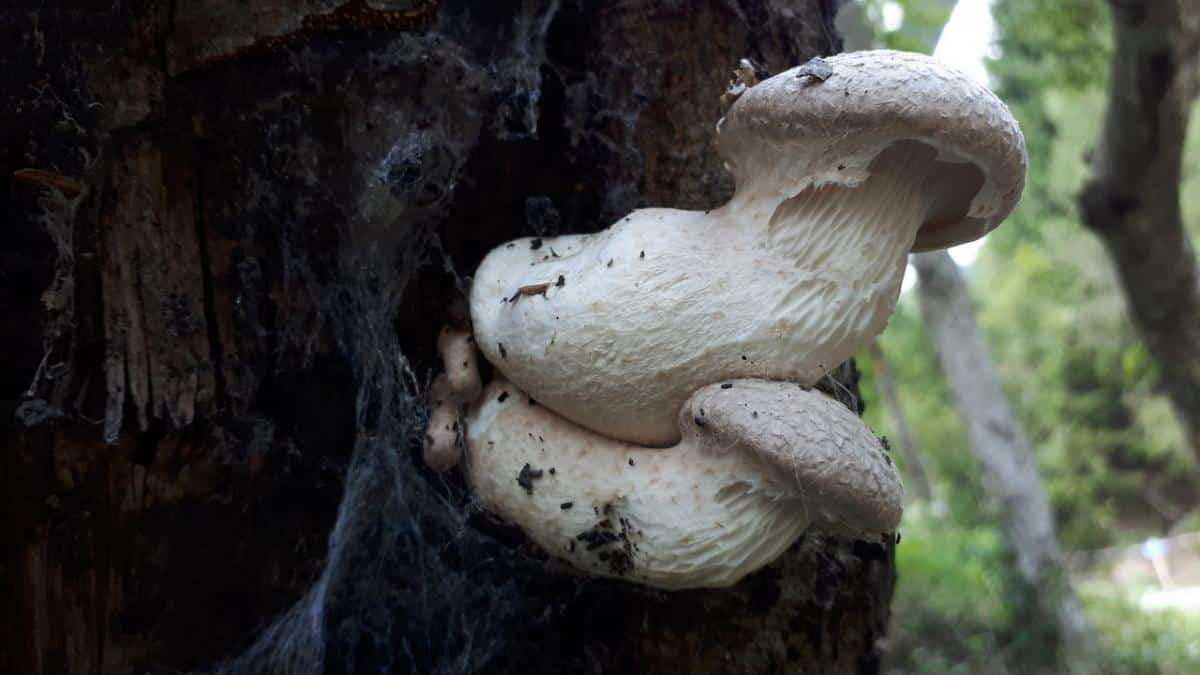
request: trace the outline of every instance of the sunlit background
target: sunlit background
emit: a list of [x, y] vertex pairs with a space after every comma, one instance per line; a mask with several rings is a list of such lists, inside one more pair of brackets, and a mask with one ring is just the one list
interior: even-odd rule
[[[1087, 156], [1099, 137], [1105, 109], [1112, 41], [1109, 5], [1102, 0], [886, 0], [865, 0], [844, 6], [839, 18], [847, 50], [881, 46], [929, 52], [988, 84], [1008, 103], [1025, 130], [1030, 156], [1028, 187], [1018, 212], [987, 238], [950, 251], [970, 286], [976, 316], [1008, 398], [1034, 452], [1053, 510], [1070, 578], [1095, 629], [1101, 672], [1200, 674], [1200, 475], [1161, 386], [1158, 372], [1130, 320], [1112, 265], [1097, 238], [1082, 225], [1075, 200], [1088, 175]], [[905, 441], [900, 425], [909, 427], [909, 452], [899, 452], [910, 494], [898, 556], [900, 574], [888, 647], [888, 673], [1000, 673], [1053, 672], [1031, 619], [1033, 599], [1018, 581], [998, 510], [986, 499], [979, 468], [922, 318], [915, 270], [910, 265], [900, 305], [877, 350], [860, 356], [869, 423], [896, 443]], [[1184, 155], [1183, 210], [1194, 243], [1200, 235], [1200, 146], [1195, 113]], [[932, 496], [923, 500], [912, 490], [915, 468], [927, 474]], [[892, 372], [894, 407], [885, 398], [879, 376], [884, 366]]]

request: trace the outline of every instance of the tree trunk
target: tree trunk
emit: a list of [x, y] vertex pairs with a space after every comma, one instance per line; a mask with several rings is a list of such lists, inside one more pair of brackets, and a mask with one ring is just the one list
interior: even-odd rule
[[969, 436], [971, 448], [983, 469], [984, 486], [1000, 510], [1007, 537], [1016, 557], [1018, 571], [1033, 593], [1033, 599], [1045, 625], [1056, 629], [1060, 648], [1060, 662], [1079, 668], [1088, 661], [1088, 647], [1092, 642], [1089, 622], [1069, 583], [1056, 537], [1052, 514], [1031, 449], [1001, 387], [986, 343], [977, 326], [966, 285], [955, 262], [945, 250], [909, 256], [918, 271], [922, 313]]
[[422, 389], [435, 362], [435, 336], [470, 272], [489, 249], [520, 234], [594, 231], [641, 204], [708, 209], [729, 195], [732, 185], [711, 145], [721, 94], [739, 57], [751, 57], [775, 71], [839, 48], [831, 32], [833, 0], [585, 3], [571, 0], [387, 0], [19, 2], [0, 12], [7, 105], [0, 109], [0, 197], [8, 214], [0, 256], [0, 304], [9, 320], [0, 328], [4, 519], [0, 526], [0, 672], [85, 674], [214, 669], [229, 672], [875, 672], [895, 577], [892, 547], [808, 535], [775, 564], [730, 589], [665, 593], [572, 575], [474, 508], [459, 479], [431, 476], [421, 467]]
[[1200, 459], [1200, 281], [1194, 252], [1183, 225], [1180, 207], [1181, 162], [1189, 112], [1198, 90], [1197, 56], [1200, 49], [1200, 15], [1189, 0], [1149, 0], [1141, 3], [1111, 2], [1115, 37], [1108, 104], [1101, 136], [1091, 156], [1091, 175], [1078, 198], [1084, 223], [1101, 238], [1113, 260], [1132, 317], [1159, 369], [1161, 380], [1193, 453]]
[[876, 384], [893, 426], [908, 482], [907, 486], [918, 500], [928, 502], [932, 497], [932, 490], [924, 462], [901, 404], [894, 375], [880, 344], [876, 341], [871, 344], [870, 351], [876, 379]]

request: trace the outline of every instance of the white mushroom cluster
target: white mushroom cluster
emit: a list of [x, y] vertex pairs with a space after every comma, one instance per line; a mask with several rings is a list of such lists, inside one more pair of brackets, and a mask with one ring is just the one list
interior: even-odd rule
[[[440, 344], [448, 375], [437, 383], [425, 458], [441, 471], [453, 466], [465, 439], [467, 481], [486, 508], [518, 525], [544, 550], [592, 574], [622, 577], [663, 588], [724, 587], [775, 559], [807, 528], [875, 538], [898, 526], [903, 492], [897, 471], [873, 434], [851, 410], [809, 387], [880, 334], [893, 312], [909, 252], [949, 246], [980, 237], [1004, 219], [1021, 196], [1026, 160], [1023, 136], [1004, 103], [968, 77], [925, 56], [887, 50], [840, 55], [790, 70], [740, 91], [718, 126], [717, 146], [737, 182], [734, 197], [710, 213], [657, 208], [637, 210], [599, 234], [516, 240], [490, 252], [475, 274], [469, 301], [475, 341], [498, 375], [480, 396], [467, 332], [444, 334]], [[462, 434], [454, 406], [471, 401]]]

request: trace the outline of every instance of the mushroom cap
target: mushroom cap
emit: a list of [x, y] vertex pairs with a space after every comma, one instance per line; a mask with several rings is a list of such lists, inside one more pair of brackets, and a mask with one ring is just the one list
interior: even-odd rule
[[741, 379], [700, 389], [682, 408], [678, 418], [683, 440], [671, 448], [648, 448], [602, 436], [577, 425], [532, 401], [525, 393], [501, 377], [493, 381], [469, 412], [465, 475], [474, 493], [487, 510], [517, 525], [545, 551], [588, 573], [626, 579], [666, 589], [728, 586], [780, 556], [808, 527], [870, 539], [894, 530], [900, 518], [903, 491], [896, 470], [878, 440], [854, 413], [825, 395], [787, 383]]
[[922, 54], [885, 50], [844, 53], [824, 59], [832, 71], [824, 81], [802, 66], [780, 73], [745, 91], [718, 124], [717, 146], [741, 188], [755, 172], [770, 171], [774, 178], [768, 182], [786, 199], [808, 188], [829, 185], [859, 186], [869, 174], [871, 161], [890, 145], [907, 140], [930, 145], [937, 151], [938, 169], [933, 179], [944, 186], [917, 234], [912, 251], [939, 249], [977, 239], [1001, 223], [1019, 201], [1024, 185], [1027, 159], [1023, 135], [1007, 107], [989, 90], [960, 71]]
[[734, 448], [754, 456], [766, 470], [773, 471], [781, 481], [801, 495], [813, 525], [824, 532], [864, 538], [896, 530], [902, 515], [903, 489], [898, 472], [882, 443], [863, 422], [841, 403], [823, 393], [789, 383], [749, 379], [705, 387], [695, 393], [681, 411], [679, 421], [686, 442], [692, 438], [716, 448]]

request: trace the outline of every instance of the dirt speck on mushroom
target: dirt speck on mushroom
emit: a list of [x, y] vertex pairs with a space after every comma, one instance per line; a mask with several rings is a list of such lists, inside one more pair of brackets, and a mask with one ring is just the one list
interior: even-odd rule
[[529, 495], [533, 494], [534, 481], [541, 478], [545, 474], [542, 470], [532, 468], [530, 464], [526, 462], [515, 480]]

